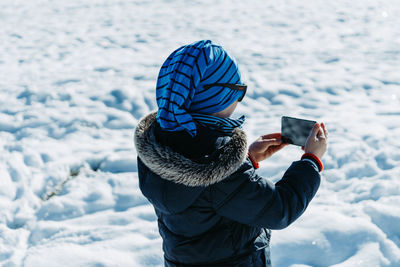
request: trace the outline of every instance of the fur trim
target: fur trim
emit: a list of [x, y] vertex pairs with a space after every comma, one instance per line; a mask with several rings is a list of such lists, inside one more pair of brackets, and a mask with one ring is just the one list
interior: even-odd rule
[[207, 164], [202, 164], [194, 162], [178, 153], [174, 152], [171, 148], [158, 144], [155, 139], [154, 133], [150, 129], [156, 118], [157, 112], [154, 112], [141, 119], [135, 131], [134, 140], [137, 152], [139, 157], [146, 166], [155, 173], [164, 179], [189, 186], [207, 186], [221, 181], [236, 171], [245, 160], [247, 152], [247, 141], [245, 133], [236, 127], [231, 139], [226, 145], [221, 148], [221, 152], [217, 160]]

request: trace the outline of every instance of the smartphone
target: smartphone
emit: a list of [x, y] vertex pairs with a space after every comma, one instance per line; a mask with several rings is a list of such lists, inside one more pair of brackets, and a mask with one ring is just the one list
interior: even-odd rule
[[283, 116], [281, 120], [281, 130], [282, 138], [283, 142], [299, 146], [305, 146], [306, 141], [312, 129], [316, 123], [316, 121], [300, 119], [291, 117]]

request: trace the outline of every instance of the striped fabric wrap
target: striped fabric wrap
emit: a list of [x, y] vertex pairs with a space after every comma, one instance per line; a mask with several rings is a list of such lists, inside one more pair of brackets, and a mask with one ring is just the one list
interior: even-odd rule
[[244, 115], [237, 119], [225, 118], [221, 118], [204, 114], [193, 113], [191, 114], [194, 120], [201, 125], [221, 133], [225, 135], [232, 136], [233, 132], [234, 129], [238, 127], [241, 128], [245, 120], [245, 116]]
[[228, 83], [233, 84], [242, 83], [240, 74], [236, 61], [220, 46], [215, 44], [209, 40], [203, 40], [191, 44], [183, 46], [174, 51], [166, 60], [161, 67], [157, 81], [156, 95], [158, 108], [157, 121], [164, 130], [171, 131], [179, 131], [186, 130], [193, 138], [197, 133], [197, 129], [196, 124], [191, 114], [195, 113], [200, 114], [212, 114], [221, 111], [225, 109], [242, 96], [243, 91], [235, 90], [226, 87], [216, 86], [204, 89], [203, 85], [218, 83]]

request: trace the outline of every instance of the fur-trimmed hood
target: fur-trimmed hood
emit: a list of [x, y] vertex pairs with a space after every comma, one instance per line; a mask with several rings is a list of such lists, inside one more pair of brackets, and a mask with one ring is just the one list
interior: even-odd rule
[[162, 178], [180, 184], [193, 187], [198, 186], [207, 186], [221, 181], [236, 171], [245, 160], [247, 153], [247, 141], [245, 133], [241, 130], [236, 128], [229, 142], [221, 148], [219, 155], [216, 160], [206, 164], [197, 163], [174, 151], [170, 148], [157, 143], [151, 127], [156, 118], [157, 112], [153, 112], [141, 119], [135, 131], [134, 140], [138, 155], [142, 162], [151, 170]]

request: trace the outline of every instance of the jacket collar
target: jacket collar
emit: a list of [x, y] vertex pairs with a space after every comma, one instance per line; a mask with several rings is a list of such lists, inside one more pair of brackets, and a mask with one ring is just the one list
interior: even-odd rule
[[241, 130], [236, 128], [229, 142], [221, 148], [219, 157], [213, 161], [206, 164], [197, 163], [189, 159], [174, 151], [167, 146], [163, 146], [157, 142], [151, 127], [156, 118], [157, 112], [153, 112], [141, 119], [136, 128], [134, 136], [134, 140], [138, 156], [149, 169], [162, 178], [170, 181], [188, 186], [207, 186], [221, 181], [236, 171], [245, 160], [247, 152], [247, 142], [245, 133]]

